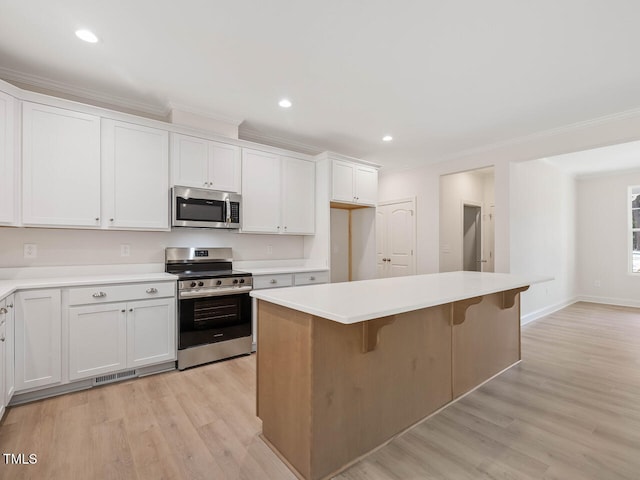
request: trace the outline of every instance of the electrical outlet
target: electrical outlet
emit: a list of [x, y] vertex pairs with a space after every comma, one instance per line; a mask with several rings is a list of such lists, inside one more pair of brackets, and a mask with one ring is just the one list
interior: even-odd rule
[[272, 245], [268, 245], [267, 248], [267, 254], [271, 255], [272, 253], [273, 255], [273, 249]]
[[121, 244], [120, 247], [120, 253], [122, 257], [126, 257], [130, 256], [130, 245], [128, 244]]
[[24, 244], [24, 258], [32, 259], [37, 257], [37, 245], [35, 244]]

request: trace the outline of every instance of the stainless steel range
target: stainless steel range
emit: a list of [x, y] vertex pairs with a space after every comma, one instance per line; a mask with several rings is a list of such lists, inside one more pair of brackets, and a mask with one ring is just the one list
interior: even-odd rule
[[252, 303], [249, 294], [252, 288], [252, 277], [250, 273], [236, 271], [232, 269], [232, 248], [184, 248], [170, 247], [165, 250], [165, 271], [178, 276], [178, 369], [182, 370], [194, 366], [239, 355], [251, 353], [252, 339]]

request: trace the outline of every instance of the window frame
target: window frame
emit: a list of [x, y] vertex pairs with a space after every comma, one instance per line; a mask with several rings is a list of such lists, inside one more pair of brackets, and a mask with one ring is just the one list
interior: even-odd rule
[[[638, 270], [634, 270], [634, 240], [633, 242], [634, 233], [640, 234], [640, 221], [637, 227], [634, 228], [633, 223], [633, 214], [634, 210], [640, 211], [640, 205], [635, 209], [632, 204], [634, 195], [636, 196], [640, 196], [640, 185], [632, 185], [628, 187], [627, 201], [628, 217], [628, 243], [629, 241], [628, 250], [628, 273], [632, 275], [640, 275], [640, 265]], [[633, 193], [635, 189], [637, 193]]]

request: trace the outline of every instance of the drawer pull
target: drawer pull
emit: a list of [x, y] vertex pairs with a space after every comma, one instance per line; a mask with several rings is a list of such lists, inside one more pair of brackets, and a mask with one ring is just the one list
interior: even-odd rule
[[3, 335], [0, 339], [1, 342], [5, 342], [5, 338]]
[[277, 280], [275, 279], [271, 279], [270, 282], [272, 284], [276, 284], [277, 282]]
[[97, 292], [92, 295], [95, 298], [102, 298], [107, 296], [108, 295], [104, 292], [100, 291], [101, 292]]
[[153, 287], [151, 287], [146, 290], [146, 293], [150, 294], [154, 294], [159, 292], [158, 291], [157, 288]]
[[315, 281], [316, 279], [316, 277], [314, 276], [312, 276], [308, 279], [311, 281]]
[[7, 314], [8, 312], [8, 310], [6, 308], [2, 307], [0, 309], [0, 314]]

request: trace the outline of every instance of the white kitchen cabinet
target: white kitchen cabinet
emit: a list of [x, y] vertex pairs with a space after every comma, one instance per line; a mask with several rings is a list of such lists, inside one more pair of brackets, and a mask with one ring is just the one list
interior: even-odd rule
[[113, 120], [102, 119], [102, 157], [103, 161], [102, 174], [103, 191], [102, 200], [104, 216], [103, 225], [107, 228], [126, 229], [169, 230], [169, 194], [168, 131]]
[[176, 356], [176, 321], [175, 302], [174, 298], [159, 299], [134, 302], [127, 305], [127, 366], [131, 368], [174, 360]]
[[67, 293], [69, 301], [68, 316], [69, 346], [69, 379], [73, 381], [164, 362], [176, 360], [176, 314], [175, 281], [168, 282], [140, 283], [71, 288]]
[[242, 232], [311, 235], [315, 233], [315, 166], [313, 162], [292, 157], [246, 149], [243, 149], [242, 164], [243, 203], [242, 208]]
[[283, 156], [281, 160], [282, 196], [282, 215], [283, 233], [296, 234], [315, 234], [315, 163], [291, 157]]
[[365, 165], [339, 160], [332, 160], [332, 194], [331, 199], [336, 202], [361, 205], [366, 206], [375, 206], [377, 202], [378, 176], [378, 172], [376, 168], [370, 167]]
[[100, 117], [60, 108], [24, 102], [22, 112], [22, 222], [26, 225], [55, 226], [100, 227]]
[[242, 193], [243, 191], [241, 214], [242, 231], [256, 233], [280, 233], [281, 227], [280, 221], [281, 217], [280, 155], [247, 149], [243, 149], [242, 154]]
[[18, 292], [15, 296], [15, 392], [28, 389], [52, 385], [61, 382], [61, 298], [59, 289], [44, 289], [42, 290], [29, 290]]
[[6, 330], [6, 322], [7, 312], [5, 299], [0, 301], [0, 419], [4, 416], [5, 408], [8, 403], [6, 396], [6, 361], [7, 357], [6, 350], [7, 339]]
[[171, 169], [172, 173], [171, 186], [175, 185], [200, 188], [239, 193], [241, 189], [241, 150], [238, 146], [221, 143], [182, 134], [171, 133]]
[[8, 405], [12, 398], [15, 391], [15, 296], [11, 295], [6, 298], [4, 307], [7, 311], [5, 315], [5, 339], [4, 343], [5, 355], [5, 369], [4, 367], [5, 375], [4, 381], [5, 389], [5, 405]]
[[12, 97], [0, 91], [0, 224], [13, 224], [16, 222], [15, 213], [15, 198], [16, 194], [15, 183], [16, 160], [14, 144], [16, 136], [15, 113], [17, 101]]
[[92, 305], [69, 308], [68, 318], [69, 344], [69, 377], [70, 381], [101, 375], [126, 368], [127, 360], [126, 338], [127, 334], [126, 321], [126, 303], [108, 303], [110, 304]]

